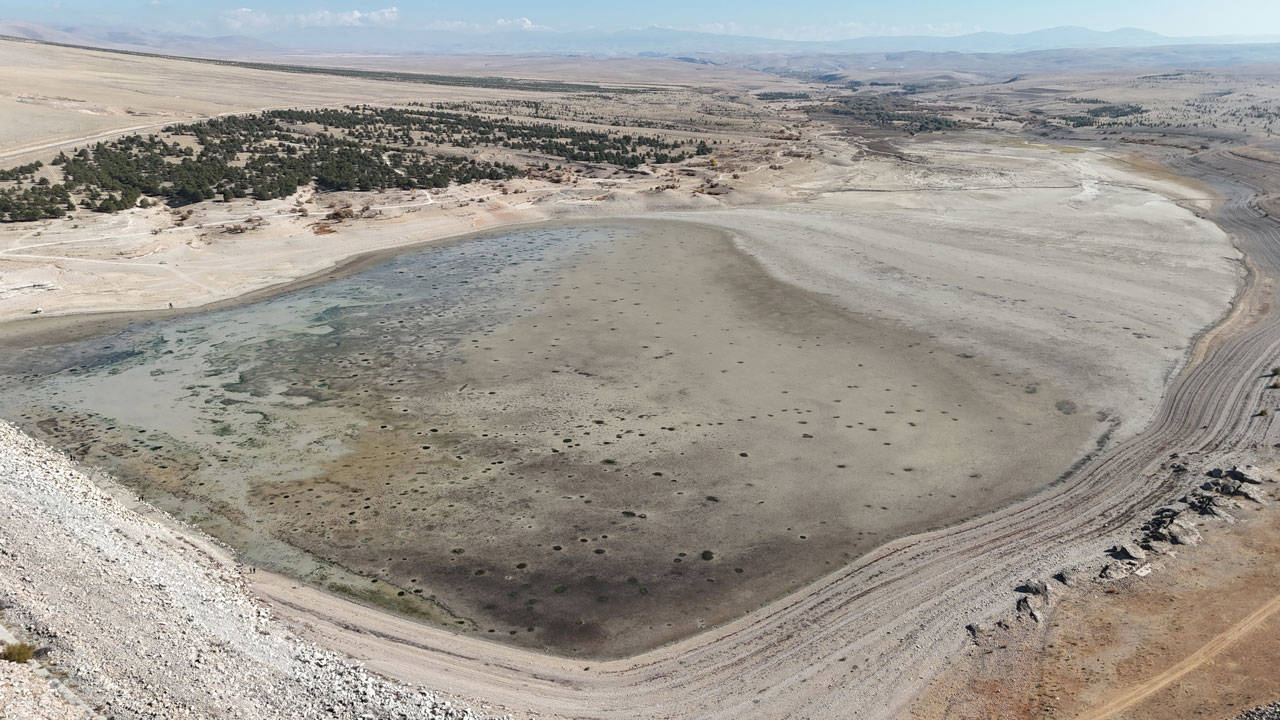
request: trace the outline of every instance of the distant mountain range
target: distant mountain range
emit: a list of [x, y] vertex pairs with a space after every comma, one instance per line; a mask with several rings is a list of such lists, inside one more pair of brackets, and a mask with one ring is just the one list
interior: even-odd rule
[[117, 28], [64, 26], [52, 27], [25, 22], [0, 20], [0, 35], [54, 43], [204, 57], [233, 57], [243, 54], [277, 53], [282, 51], [282, 47], [254, 38], [238, 35], [208, 37], [138, 31]]
[[304, 51], [415, 54], [561, 54], [607, 56], [674, 56], [712, 59], [722, 55], [799, 55], [903, 52], [1012, 53], [1075, 48], [1131, 48], [1199, 44], [1224, 44], [1279, 41], [1280, 35], [1243, 37], [1171, 37], [1135, 28], [1102, 31], [1067, 26], [1016, 34], [984, 32], [955, 36], [875, 36], [833, 41], [802, 41], [694, 32], [656, 27], [606, 32], [532, 30], [513, 30], [482, 33], [396, 28], [315, 28], [276, 30], [269, 35], [204, 37], [115, 28], [66, 25], [46, 26], [16, 21], [0, 21], [0, 35], [62, 43], [179, 54], [225, 57]]

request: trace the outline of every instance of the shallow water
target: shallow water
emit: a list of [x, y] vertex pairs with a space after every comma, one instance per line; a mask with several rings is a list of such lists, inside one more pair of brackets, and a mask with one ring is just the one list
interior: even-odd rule
[[[352, 438], [387, 415], [391, 405], [405, 400], [403, 389], [437, 379], [463, 337], [512, 320], [523, 311], [519, 301], [531, 290], [545, 286], [556, 268], [586, 248], [636, 230], [608, 225], [507, 232], [404, 254], [352, 276], [247, 305], [126, 327], [118, 332], [57, 347], [27, 350], [0, 363], [0, 413], [95, 465], [101, 465], [160, 506], [235, 543], [251, 561], [330, 579], [342, 572], [254, 529], [263, 523], [249, 497], [266, 485], [314, 478], [325, 465], [347, 452]], [[433, 416], [427, 409], [396, 420], [419, 425], [416, 434], [429, 434]]]
[[776, 281], [718, 229], [667, 221], [515, 230], [409, 253], [347, 278], [242, 306], [125, 328], [106, 336], [19, 353], [0, 364], [0, 414], [93, 465], [102, 465], [151, 502], [225, 540], [252, 561], [389, 607], [511, 642], [578, 656], [619, 655], [653, 647], [736, 617], [835, 569], [892, 538], [980, 514], [1051, 481], [1077, 458], [1096, 428], [1088, 413], [1063, 414], [1052, 382], [1004, 373], [908, 328], [851, 313], [819, 296]]

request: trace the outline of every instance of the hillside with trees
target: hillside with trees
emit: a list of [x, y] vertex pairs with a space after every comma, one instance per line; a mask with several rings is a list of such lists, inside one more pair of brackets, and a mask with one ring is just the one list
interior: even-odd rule
[[[351, 106], [339, 109], [280, 110], [173, 125], [156, 134], [126, 136], [57, 156], [51, 163], [53, 174], [61, 173], [61, 182], [52, 182], [39, 162], [0, 171], [0, 220], [15, 222], [61, 217], [80, 207], [106, 213], [159, 201], [174, 206], [215, 199], [251, 198], [262, 200], [284, 197], [313, 182], [320, 191], [374, 191], [386, 189], [442, 188], [484, 180], [503, 180], [525, 175], [531, 167], [548, 167], [548, 161], [607, 164], [623, 168], [677, 162], [708, 151], [706, 144], [664, 139], [658, 135], [582, 128], [548, 122], [532, 122], [414, 105], [406, 108]], [[511, 161], [477, 158], [477, 149], [490, 149]]]

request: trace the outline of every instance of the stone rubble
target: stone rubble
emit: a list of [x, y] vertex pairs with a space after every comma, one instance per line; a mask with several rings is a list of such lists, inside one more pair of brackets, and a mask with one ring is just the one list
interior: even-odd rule
[[[21, 639], [41, 647], [39, 665], [60, 678], [103, 717], [122, 720], [194, 718], [404, 720], [479, 720], [485, 716], [450, 702], [432, 692], [395, 683], [372, 674], [356, 662], [303, 641], [249, 594], [239, 572], [214, 542], [196, 533], [144, 517], [109, 495], [65, 457], [4, 423], [0, 423], [0, 582], [0, 623]], [[12, 666], [0, 673], [0, 692], [26, 693], [28, 666]], [[3, 702], [0, 718], [79, 718], [85, 714], [32, 711], [13, 715]]]
[[1280, 700], [1264, 706], [1261, 706], [1247, 711], [1238, 716], [1236, 720], [1280, 720]]
[[0, 719], [9, 720], [90, 720], [94, 715], [87, 710], [70, 704], [54, 690], [44, 678], [39, 677], [32, 666], [0, 661]]
[[[1126, 539], [1107, 548], [1100, 563], [1062, 569], [1051, 576], [1052, 583], [1044, 579], [1028, 579], [1015, 587], [1014, 619], [1040, 623], [1057, 597], [1051, 589], [1055, 583], [1062, 587], [1074, 587], [1078, 576], [1105, 583], [1132, 577], [1143, 577], [1164, 566], [1158, 556], [1175, 554], [1176, 547], [1198, 545], [1203, 539], [1198, 525], [1209, 519], [1230, 524], [1238, 521], [1234, 513], [1243, 510], [1247, 504], [1266, 505], [1272, 502], [1276, 479], [1255, 465], [1208, 466], [1196, 453], [1184, 454], [1175, 453], [1170, 457], [1179, 459], [1164, 466], [1173, 485], [1188, 488], [1176, 501], [1155, 509], [1149, 518]], [[971, 624], [965, 627], [975, 644], [983, 645], [991, 633], [1003, 626]], [[1197, 479], [1188, 463], [1197, 466], [1204, 480]]]
[[[1254, 465], [1237, 465], [1227, 469], [1212, 467], [1203, 474], [1209, 479], [1192, 488], [1174, 503], [1156, 509], [1151, 518], [1142, 525], [1135, 537], [1135, 543], [1140, 548], [1159, 547], [1158, 543], [1169, 543], [1175, 545], [1194, 545], [1201, 541], [1201, 536], [1192, 519], [1197, 515], [1215, 517], [1229, 522], [1236, 520], [1231, 511], [1239, 509], [1241, 500], [1264, 506], [1270, 502], [1263, 486], [1275, 481]], [[1175, 464], [1174, 472], [1178, 474], [1187, 472], [1186, 465]], [[1134, 545], [1123, 545], [1112, 549], [1131, 548]]]

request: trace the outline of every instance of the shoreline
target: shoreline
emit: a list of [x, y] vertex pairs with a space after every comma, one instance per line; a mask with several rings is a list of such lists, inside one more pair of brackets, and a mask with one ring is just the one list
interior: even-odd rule
[[[1252, 706], [1275, 708], [1275, 678], [1257, 658], [1275, 648], [1276, 629], [1261, 622], [1276, 607], [1274, 564], [1278, 462], [1275, 426], [1249, 409], [1273, 404], [1257, 389], [1245, 392], [1253, 403], [1225, 403], [1236, 416], [1234, 429], [1188, 440], [1175, 458], [1146, 469], [1158, 490], [1147, 496], [1147, 513], [1181, 509], [1186, 496], [1203, 490], [1202, 480], [1217, 468], [1242, 466], [1260, 474], [1260, 483], [1244, 497], [1223, 497], [1221, 511], [1181, 517], [1194, 532], [1188, 542], [1153, 542], [1145, 560], [1118, 562], [1101, 552], [1072, 570], [1071, 583], [1046, 595], [1017, 596], [1031, 603], [1000, 625], [977, 625], [971, 645], [933, 678], [911, 702], [908, 718], [931, 717], [945, 707], [998, 716], [1043, 706], [1047, 716], [1104, 718], [1123, 713], [1141, 718], [1196, 714], [1235, 717]], [[1182, 156], [1175, 163], [1216, 198], [1209, 217], [1231, 229], [1249, 275], [1222, 321], [1200, 333], [1177, 383], [1204, 363], [1221, 362], [1217, 351], [1243, 345], [1242, 337], [1261, 324], [1275, 325], [1276, 254], [1271, 248], [1277, 230], [1265, 218], [1250, 214], [1247, 208], [1262, 190], [1213, 163]], [[1144, 515], [1140, 514], [1121, 528], [1120, 542], [1139, 541], [1146, 531], [1135, 527]], [[1114, 634], [1112, 621], [1133, 614], [1134, 632]], [[1243, 372], [1243, 382], [1270, 377], [1266, 360], [1255, 374]], [[1004, 694], [991, 695], [987, 683], [1006, 682]], [[1189, 627], [1172, 640], [1163, 636], [1168, 627]], [[1178, 475], [1178, 462], [1192, 466], [1186, 475]]]
[[[185, 308], [172, 311], [126, 311], [101, 314], [53, 316], [17, 322], [23, 330], [26, 322], [39, 325], [43, 320], [54, 326], [53, 333], [92, 335], [104, 328], [242, 305], [352, 274], [390, 258], [442, 243], [462, 242], [471, 237], [504, 232], [523, 226], [553, 225], [564, 223], [577, 224], [639, 219], [631, 217], [544, 220], [485, 229], [463, 234], [370, 251], [348, 258], [328, 269], [297, 279], [196, 308]], [[819, 579], [792, 594], [766, 604], [749, 615], [771, 614], [771, 608], [793, 605], [802, 596], [809, 596], [817, 587], [830, 584], [833, 579], [855, 567], [882, 561], [898, 551], [887, 549], [902, 544], [913, 545], [915, 539], [943, 534], [958, 527], [974, 523], [1045, 494], [1047, 488], [1041, 488], [1027, 497], [957, 523], [891, 540], [866, 553], [845, 567]], [[629, 657], [605, 661], [604, 672], [630, 669], [666, 656], [686, 645], [698, 646], [708, 636], [722, 636], [741, 623], [750, 621], [748, 616], [711, 628], [703, 633]], [[1227, 310], [1216, 324], [1202, 329], [1193, 340], [1185, 357], [1202, 356], [1199, 350], [1204, 344], [1213, 342], [1214, 336], [1237, 311], [1237, 299], [1246, 292], [1247, 285], [1242, 283]], [[0, 326], [1, 343], [28, 341], [27, 347], [50, 343], [30, 341], [41, 330], [49, 333], [48, 327], [16, 333], [9, 322]], [[319, 589], [314, 590], [333, 600], [345, 601], [394, 618], [403, 616]], [[529, 652], [538, 658], [549, 658], [574, 663], [578, 658], [563, 658], [519, 649], [478, 638], [482, 643], [516, 653]], [[1085, 458], [1077, 464], [1089, 465], [1091, 461]], [[458, 638], [456, 634], [441, 630], [449, 637]]]
[[[1233, 717], [1248, 706], [1280, 708], [1280, 369], [1280, 145], [1270, 123], [1280, 100], [1275, 68], [1228, 63], [1187, 72], [1174, 52], [1151, 68], [1065, 59], [1029, 74], [1000, 61], [958, 74], [950, 61], [798, 77], [660, 58], [411, 59], [378, 54], [361, 73], [303, 74], [174, 58], [0, 39], [12, 122], [0, 125], [0, 158], [46, 163], [5, 187], [58, 182], [57, 150], [165, 126], [277, 108], [418, 107], [484, 119], [707, 145], [676, 163], [617, 164], [543, 146], [390, 123], [338, 129], [337, 136], [517, 167], [516, 177], [424, 189], [260, 191], [238, 198], [97, 212], [100, 193], [77, 194], [61, 219], [0, 223], [0, 603], [0, 641], [33, 643], [37, 658], [0, 676], [0, 703], [47, 683], [65, 690], [76, 717], [400, 717], [418, 720], [735, 720], [754, 717], [919, 720], [943, 717]], [[486, 81], [415, 82], [402, 71], [470, 76], [485, 66], [548, 79], [536, 90]], [[581, 93], [566, 78], [604, 88], [647, 83], [656, 74], [671, 81], [647, 93]], [[334, 128], [290, 125], [290, 137], [334, 133]]]
[[[733, 242], [733, 233], [713, 224], [703, 223], [690, 219], [653, 218], [651, 214], [644, 217], [594, 218], [587, 222], [570, 223], [575, 227], [590, 227], [590, 225], [608, 225], [624, 223], [629, 224], [633, 223], [642, 227], [654, 227], [654, 232], [662, 236], [694, 237], [695, 233], [707, 233], [708, 238], [715, 237], [714, 244], [700, 242], [695, 244], [709, 250], [713, 248], [719, 263], [728, 273], [733, 268], [731, 274], [745, 279], [740, 279], [741, 292], [749, 292], [751, 296], [760, 295], [760, 300], [739, 299], [738, 303], [745, 307], [753, 307], [754, 310], [741, 310], [750, 315], [756, 314], [756, 310], [763, 314], [764, 307], [756, 308], [756, 304], [764, 304], [772, 307], [772, 311], [776, 311], [782, 307], [799, 303], [804, 305], [805, 315], [831, 315], [830, 319], [824, 320], [821, 331], [825, 339], [824, 343], [838, 342], [839, 333], [835, 332], [836, 315], [841, 318], [840, 322], [849, 325], [850, 332], [861, 333], [860, 336], [873, 336], [878, 338], [877, 342], [889, 343], [893, 346], [914, 347], [924, 343], [925, 347], [931, 347], [923, 335], [894, 320], [878, 318], [871, 314], [852, 314], [847, 310], [835, 304], [827, 297], [796, 287], [779, 279], [770, 277], [762, 264], [752, 255]], [[962, 511], [953, 518], [937, 521], [927, 516], [900, 519], [895, 521], [895, 527], [888, 531], [886, 536], [878, 537], [871, 545], [866, 543], [859, 532], [855, 543], [859, 546], [858, 555], [868, 552], [873, 552], [875, 547], [884, 542], [891, 542], [891, 538], [907, 537], [917, 533], [950, 526], [986, 513], [999, 506], [981, 508], [973, 513], [967, 510]], [[925, 360], [923, 364], [933, 369], [928, 375], [936, 375], [941, 372], [943, 377], [960, 378], [970, 378], [959, 382], [960, 387], [985, 387], [980, 376], [987, 373], [978, 359], [967, 362], [951, 359], [951, 353], [942, 348], [937, 349], [941, 351], [932, 360]], [[592, 657], [597, 660], [601, 657], [628, 657], [635, 651], [625, 650], [611, 651], [606, 650], [598, 652], [580, 653], [563, 651], [556, 654], [565, 657]], [[398, 612], [392, 607], [387, 607], [383, 603], [366, 601], [359, 597], [353, 597], [348, 593], [340, 593], [336, 595], [382, 611], [390, 612], [394, 615], [418, 621], [423, 619]], [[417, 251], [422, 246], [403, 246], [392, 250], [378, 252], [375, 259], [368, 256], [362, 260], [371, 262], [383, 260], [388, 254], [394, 255]], [[1047, 479], [1056, 478], [1072, 464], [1080, 460], [1071, 457], [1054, 466], [1042, 476]], [[465, 242], [472, 238], [499, 235], [512, 231], [508, 227], [497, 231], [485, 231], [455, 238], [450, 242]], [[823, 577], [829, 570], [823, 569], [818, 573], [810, 574], [806, 571], [804, 581], [791, 586], [798, 587]], [[1014, 479], [1005, 480], [1006, 475], [1005, 471], [996, 471], [996, 473], [988, 473], [990, 483], [1015, 482]], [[893, 429], [881, 427], [880, 437], [871, 445], [881, 445], [880, 439], [898, 439], [891, 436]], [[928, 509], [933, 515], [943, 511], [940, 506], [931, 505], [927, 502], [923, 502], [918, 505], [918, 510]], [[860, 529], [876, 529], [878, 535], [881, 530], [880, 520], [867, 519], [867, 528], [859, 524]], [[901, 354], [899, 362], [911, 366], [920, 366], [920, 360]], [[1029, 492], [1036, 492], [1038, 488], [1029, 488], [1024, 490], [1020, 489], [1006, 502], [1014, 502]], [[941, 482], [941, 479], [928, 479], [923, 470], [915, 474], [919, 483], [928, 483]], [[842, 542], [841, 550], [847, 550], [846, 556], [853, 552], [852, 545], [855, 541], [851, 533], [848, 540]], [[330, 589], [303, 578], [296, 581], [308, 584], [322, 592], [335, 592]], [[730, 621], [738, 612], [734, 612], [726, 619], [708, 620], [707, 626], [717, 626]], [[448, 593], [441, 593], [438, 602], [443, 602], [452, 609], [454, 603]], [[950, 423], [942, 423], [933, 432], [955, 432]], [[557, 223], [541, 223], [524, 226], [535, 228], [556, 227]], [[910, 373], [908, 378], [901, 381], [905, 384], [911, 378], [918, 380], [924, 377], [925, 373]], [[763, 602], [752, 601], [747, 612], [762, 608]], [[700, 487], [701, 491], [720, 493], [708, 483], [708, 487]], [[778, 595], [770, 591], [767, 597], [762, 598], [765, 604]], [[678, 636], [665, 642], [678, 642], [678, 637], [684, 637], [688, 634], [682, 630]], [[740, 411], [741, 416], [758, 411], [763, 414], [763, 410], [758, 410], [754, 409]], [[1058, 455], [1066, 455], [1066, 450], [1052, 452], [1052, 458], [1056, 460]], [[669, 324], [662, 334], [671, 334], [676, 328]], [[1019, 390], [1013, 400], [1020, 401], [1025, 395]], [[974, 430], [970, 430], [964, 437], [974, 440]], [[875, 420], [863, 418], [874, 424], [881, 424], [884, 420]], [[840, 406], [831, 406], [831, 410], [841, 414]], [[859, 359], [872, 363], [872, 357], [859, 357]], [[466, 619], [470, 616], [468, 612], [457, 612]], [[762, 452], [753, 451], [753, 457], [762, 456]], [[968, 396], [973, 394], [966, 389], [961, 395]], [[950, 488], [951, 492], [960, 493], [960, 488]], [[933, 387], [921, 380], [924, 388]], [[759, 562], [773, 562], [774, 560], [759, 559]], [[874, 328], [874, 333], [868, 335], [868, 328]], [[1003, 468], [998, 462], [991, 468]], [[1002, 484], [998, 484], [1002, 492], [1007, 492]], [[754, 554], [749, 561], [756, 565]], [[434, 242], [428, 247], [441, 247]], [[867, 379], [863, 382], [878, 382], [880, 381]], [[851, 442], [844, 439], [837, 439], [842, 443]], [[970, 406], [970, 401], [964, 400], [965, 406]], [[747, 336], [736, 338], [740, 342]], [[987, 415], [982, 411], [978, 411], [978, 415]], [[928, 425], [927, 421], [919, 419], [923, 424]], [[893, 340], [893, 338], [905, 338], [905, 340]], [[440, 625], [428, 623], [429, 627]], [[791, 318], [798, 323], [800, 318]], [[828, 533], [819, 533], [820, 538]], [[937, 400], [941, 402], [941, 396], [936, 396]], [[931, 393], [920, 391], [926, 395], [931, 395]], [[828, 565], [835, 565], [835, 562], [828, 562]], [[781, 558], [786, 556], [773, 553]], [[846, 421], [852, 422], [856, 416]], [[1087, 439], [1092, 447], [1092, 439]], [[901, 524], [902, 528], [897, 528], [896, 524]], [[800, 398], [796, 398], [795, 402], [800, 402]], [[817, 543], [817, 536], [812, 540]], [[896, 379], [893, 384], [899, 384]], [[814, 447], [809, 450], [819, 450]], [[718, 553], [723, 548], [717, 548]], [[982, 470], [987, 471], [986, 465]], [[951, 465], [950, 461], [944, 465]], [[645, 306], [650, 306], [647, 301]], [[914, 382], [910, 387], [915, 387]], [[942, 391], [945, 396], [947, 391]], [[820, 332], [816, 328], [814, 332]], [[769, 342], [770, 347], [774, 344]], [[689, 278], [685, 280], [691, 282]]]
[[[226, 546], [148, 505], [122, 501], [119, 485], [77, 465], [60, 452], [0, 420], [0, 496], [12, 511], [0, 531], [8, 551], [0, 556], [0, 589], [8, 599], [6, 620], [22, 640], [43, 646], [43, 653], [26, 665], [5, 665], [32, 678], [49, 677], [68, 708], [67, 718], [143, 717], [180, 712], [219, 718], [228, 711], [253, 720], [337, 714], [356, 718], [389, 711], [399, 716], [443, 720], [489, 720], [492, 704], [457, 706], [433, 692], [391, 681], [370, 671], [337, 650], [318, 647], [301, 636], [301, 628], [270, 612], [252, 592]], [[135, 628], [149, 628], [140, 638]]]
[[[114, 311], [109, 313], [70, 314], [23, 319], [0, 325], [0, 345], [20, 348], [56, 344], [73, 338], [90, 336], [130, 324], [162, 320], [204, 312], [246, 305], [349, 276], [390, 259], [429, 248], [444, 247], [476, 238], [531, 228], [551, 228], [567, 225], [579, 226], [631, 221], [690, 224], [732, 235], [734, 231], [689, 216], [672, 218], [663, 213], [650, 212], [639, 215], [595, 216], [583, 218], [561, 218], [517, 222], [458, 234], [415, 241], [359, 253], [341, 260], [329, 268], [295, 279], [196, 307], [159, 310]], [[973, 514], [936, 525], [926, 525], [884, 541], [877, 548], [905, 537], [944, 530], [1000, 511], [1041, 493], [1048, 487], [1068, 481], [1072, 475], [1118, 444], [1111, 436], [1111, 429], [1090, 440], [1090, 448], [1047, 482], [996, 505]], [[1198, 336], [1213, 329], [1235, 310], [1234, 298], [1216, 324], [1198, 330], [1183, 357], [1183, 364], [1198, 344]], [[760, 259], [735, 242], [731, 242], [734, 251], [764, 269]], [[377, 609], [404, 617], [392, 609], [374, 604]], [[793, 287], [783, 279], [775, 277], [775, 281]], [[880, 322], [895, 323], [885, 318], [877, 318]], [[347, 595], [338, 595], [344, 598], [360, 601]], [[1243, 292], [1241, 285], [1236, 294]]]
[[462, 233], [431, 238], [359, 252], [339, 259], [329, 267], [298, 277], [199, 305], [166, 309], [144, 308], [112, 310], [99, 312], [83, 311], [54, 315], [34, 315], [28, 318], [16, 318], [0, 322], [0, 349], [22, 350], [41, 346], [61, 344], [111, 332], [138, 323], [166, 320], [247, 305], [351, 276], [394, 258], [433, 247], [445, 247], [478, 237], [526, 228], [543, 227], [591, 222], [556, 218], [542, 220], [520, 221]]
[[[692, 656], [697, 651], [710, 653], [718, 641], [745, 634], [752, 624], [793, 615], [817, 593], [831, 597], [830, 587], [843, 582], [840, 577], [890, 561], [893, 556], [916, 552], [916, 547], [977, 526], [999, 523], [1030, 506], [1043, 505], [1074, 490], [1073, 480], [1082, 485], [1092, 481], [1085, 475], [1097, 473], [1096, 465], [1105, 465], [1109, 454], [1137, 443], [1133, 438], [1087, 463], [1083, 471], [1061, 483], [1056, 483], [1017, 503], [952, 526], [891, 541], [862, 556], [858, 560], [805, 588], [769, 604], [754, 613], [706, 632], [629, 658], [593, 663], [590, 669], [560, 667], [556, 675], [542, 678], [542, 682], [579, 687], [594, 685], [597, 692], [620, 681], [620, 675], [639, 675], [638, 679], [658, 676], [661, 667], [674, 668], [674, 658]], [[398, 620], [389, 614], [373, 624], [350, 627], [348, 617], [341, 621], [329, 614], [333, 609], [315, 599], [293, 604], [300, 611], [296, 619], [307, 624], [315, 637], [361, 649], [364, 658], [375, 668], [405, 680], [420, 680], [424, 675], [404, 668], [396, 673], [397, 652], [407, 652], [415, 661], [439, 654], [440, 647], [395, 633]], [[1231, 308], [1218, 323], [1198, 335], [1187, 363], [1179, 372], [1175, 380], [1194, 370], [1209, 353], [1204, 349], [1222, 341], [1240, 307], [1249, 304], [1249, 295], [1260, 291], [1256, 284], [1243, 285]], [[450, 655], [454, 660], [466, 657], [478, 665], [517, 668], [511, 667], [522, 654], [549, 672], [543, 655], [477, 639], [492, 652], [483, 655], [477, 650]], [[484, 676], [458, 673], [477, 689], [469, 696], [514, 698], [538, 693], [529, 686], [509, 687], [503, 693], [496, 690], [505, 683]], [[1094, 562], [1100, 557], [1107, 535], [1088, 543], [1083, 554], [1078, 551], [1068, 557], [1051, 557], [1038, 563], [1046, 577], [1051, 568]], [[288, 602], [270, 586], [291, 583], [287, 578], [276, 577], [255, 583], [255, 590], [282, 605]], [[554, 704], [584, 707], [591, 703], [584, 698], [581, 705], [559, 692], [549, 691], [544, 694], [560, 698]], [[1134, 509], [1160, 504], [1160, 494], [1136, 498]], [[915, 693], [897, 694], [896, 707], [904, 709]], [[989, 605], [979, 614], [987, 616], [1007, 614], [1009, 609], [998, 609]], [[427, 669], [424, 674], [431, 677], [456, 677], [449, 671]], [[372, 622], [381, 614], [375, 609], [351, 607], [357, 613], [375, 612]], [[377, 658], [384, 654], [395, 659], [379, 666]], [[548, 659], [558, 666], [566, 665], [567, 659], [552, 657]], [[343, 606], [348, 599], [329, 597], [329, 601]], [[1008, 608], [1012, 610], [1013, 600], [1011, 589]], [[601, 716], [617, 717], [616, 712]], [[1141, 435], [1155, 430], [1148, 427]], [[308, 589], [297, 590], [307, 596]], [[442, 657], [440, 662], [453, 662]]]

